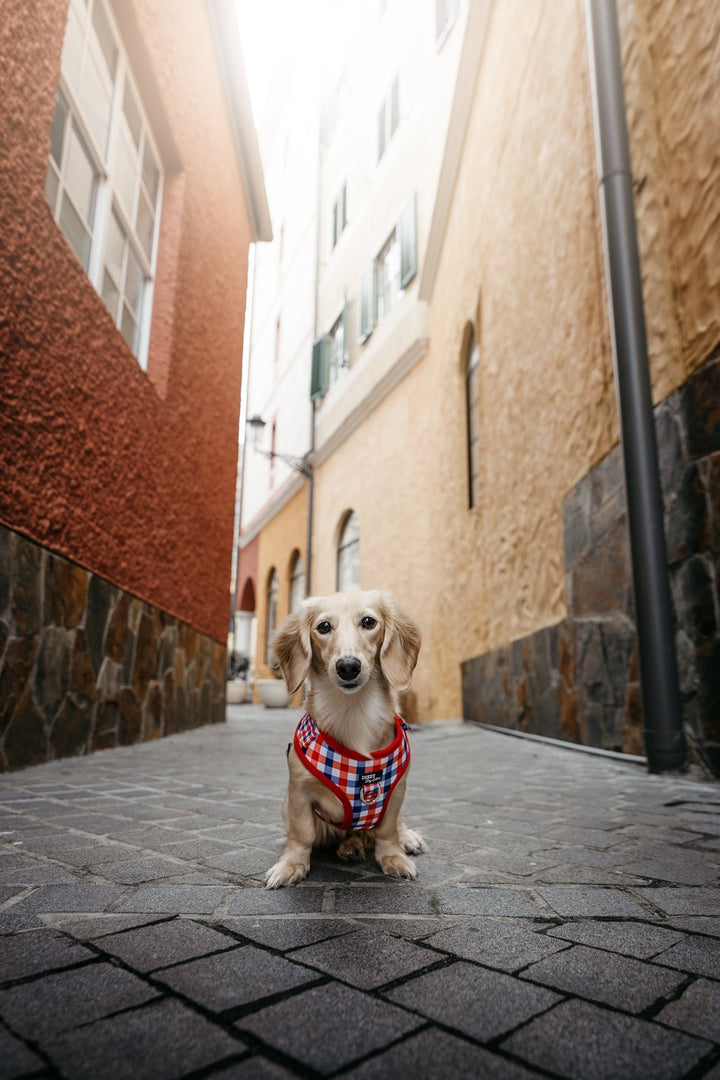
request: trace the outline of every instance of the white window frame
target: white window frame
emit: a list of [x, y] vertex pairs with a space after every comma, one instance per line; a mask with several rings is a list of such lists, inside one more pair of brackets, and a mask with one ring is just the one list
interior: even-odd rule
[[378, 112], [377, 129], [378, 138], [377, 159], [378, 163], [382, 160], [393, 136], [399, 125], [400, 119], [400, 87], [398, 74], [395, 78], [381, 104]]
[[[56, 125], [63, 108], [57, 104], [45, 191], [55, 219], [81, 262], [92, 285], [109, 306], [110, 285], [118, 291], [114, 321], [143, 369], [147, 369], [148, 353], [163, 187], [163, 172], [161, 158], [136, 85], [117, 25], [106, 0], [70, 0], [62, 58], [61, 78], [56, 100], [66, 107], [62, 131]], [[80, 214], [84, 228], [91, 236], [86, 266], [61, 222], [64, 198], [78, 215], [79, 210], [68, 187], [68, 157], [72, 136], [79, 141], [95, 176], [94, 200], [89, 215]], [[88, 111], [89, 101], [83, 106], [81, 81], [89, 71], [110, 95], [105, 146], [100, 145], [96, 124]], [[107, 55], [94, 26], [95, 7], [99, 7], [109, 34], [103, 44], [115, 48], [115, 73], [101, 64]], [[110, 252], [110, 236], [113, 219], [122, 234], [119, 274], [114, 277], [107, 262]], [[129, 171], [122, 176], [118, 170], [130, 160], [121, 158], [119, 142], [129, 132], [135, 154]], [[138, 228], [141, 201], [155, 213], [144, 220], [152, 224], [145, 235], [148, 251]], [[121, 179], [129, 180], [133, 183], [132, 206], [126, 207], [121, 196]], [[134, 309], [130, 303], [133, 271], [139, 278], [138, 301]], [[136, 129], [136, 142], [124, 105], [126, 88]], [[56, 137], [62, 136], [60, 162], [54, 156]], [[154, 200], [145, 180], [150, 177], [157, 183]], [[145, 173], [146, 159], [155, 168]]]
[[458, 0], [435, 0], [435, 32], [436, 48], [438, 52], [441, 49], [451, 30], [455, 22], [458, 10]]
[[343, 592], [360, 588], [360, 528], [358, 516], [354, 511], [349, 511], [345, 517], [338, 542], [337, 555], [337, 592]]
[[347, 183], [344, 182], [333, 204], [332, 213], [332, 250], [334, 250], [339, 240], [347, 225]]

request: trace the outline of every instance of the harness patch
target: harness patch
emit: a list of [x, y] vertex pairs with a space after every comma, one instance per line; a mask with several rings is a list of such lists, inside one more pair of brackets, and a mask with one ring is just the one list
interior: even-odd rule
[[294, 736], [294, 746], [301, 762], [342, 802], [344, 810], [343, 822], [328, 822], [342, 829], [370, 829], [380, 824], [395, 786], [407, 769], [411, 758], [406, 724], [399, 716], [395, 716], [395, 738], [390, 745], [366, 758], [344, 747], [319, 729], [314, 719], [307, 714], [301, 718]]

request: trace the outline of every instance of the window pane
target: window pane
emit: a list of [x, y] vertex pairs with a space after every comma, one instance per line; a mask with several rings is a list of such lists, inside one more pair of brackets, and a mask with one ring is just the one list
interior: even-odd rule
[[107, 236], [105, 262], [108, 269], [117, 283], [121, 280], [125, 240], [125, 235], [113, 211], [110, 219]]
[[67, 159], [64, 173], [65, 185], [75, 204], [87, 223], [92, 227], [96, 182], [96, 174], [88, 154], [74, 127], [69, 131], [68, 142]]
[[392, 86], [391, 92], [390, 129], [390, 135], [394, 134], [399, 124], [399, 80], [397, 77]]
[[128, 256], [125, 285], [124, 289], [126, 300], [134, 311], [138, 319], [140, 315], [142, 297], [145, 281], [144, 275], [139, 261], [132, 248], [128, 248]]
[[115, 77], [118, 52], [113, 33], [106, 15], [103, 5], [99, 0], [94, 0], [92, 16], [92, 23], [104, 62], [107, 73], [112, 82]]
[[127, 305], [123, 305], [123, 313], [121, 323], [121, 331], [132, 352], [135, 354], [137, 350], [138, 328], [132, 314]]
[[87, 271], [89, 259], [90, 245], [90, 235], [66, 194], [63, 194], [59, 223], [67, 239], [83, 267]]
[[385, 142], [386, 110], [384, 102], [378, 115], [378, 160], [382, 159], [385, 149]]
[[54, 215], [56, 210], [57, 196], [59, 184], [57, 175], [53, 166], [49, 162], [46, 182], [45, 193]]
[[129, 80], [126, 77], [125, 81], [123, 103], [123, 110], [129, 130], [136, 148], [139, 149], [142, 126], [142, 122], [140, 113], [136, 99]]
[[79, 81], [81, 70], [83, 39], [84, 34], [83, 29], [84, 23], [76, 9], [75, 3], [71, 3], [68, 12], [68, 17], [63, 44], [61, 67], [65, 77], [73, 88], [77, 88]]
[[112, 96], [112, 85], [105, 70], [102, 58], [96, 49], [89, 48], [81, 85], [77, 91], [82, 115], [101, 155], [106, 156]]
[[152, 251], [152, 244], [154, 232], [154, 220], [152, 212], [148, 204], [144, 191], [141, 190], [138, 205], [136, 229], [137, 235], [149, 261]]
[[105, 270], [103, 278], [102, 296], [115, 321], [117, 321], [117, 317], [119, 297], [119, 291], [107, 270]]
[[51, 129], [51, 155], [59, 167], [62, 165], [62, 155], [67, 115], [67, 106], [62, 95], [58, 92], [56, 95], [56, 106]]
[[122, 205], [129, 218], [133, 220], [134, 203], [137, 175], [137, 158], [131, 142], [131, 137], [126, 124], [122, 123], [116, 149], [114, 173], [115, 186]]
[[159, 183], [159, 169], [152, 150], [150, 146], [149, 141], [146, 136], [143, 157], [142, 178], [153, 208], [155, 207], [158, 193]]

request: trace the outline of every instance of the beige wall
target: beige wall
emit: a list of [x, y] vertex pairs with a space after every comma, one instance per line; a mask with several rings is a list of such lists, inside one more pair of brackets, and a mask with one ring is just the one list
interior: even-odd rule
[[[415, 681], [422, 719], [460, 715], [460, 662], [553, 623], [566, 615], [561, 499], [618, 439], [607, 316], [584, 10], [578, 0], [506, 0], [495, 4], [430, 310], [428, 353], [317, 471], [314, 592], [335, 588], [335, 547], [339, 520], [349, 507], [359, 513], [362, 587], [389, 587], [422, 625], [425, 641]], [[670, 393], [720, 338], [719, 248], [718, 89], [709, 67], [713, 40], [717, 54], [718, 20], [712, 0], [690, 4], [680, 15], [670, 0], [621, 4], [635, 175], [649, 177], [637, 198], [655, 399]], [[476, 509], [467, 509], [463, 345], [468, 323], [473, 323], [480, 342], [481, 497]]]
[[294, 551], [299, 550], [305, 567], [306, 560], [307, 500], [308, 486], [304, 486], [263, 529], [259, 538], [257, 580], [257, 629], [256, 678], [272, 678], [273, 672], [265, 663], [265, 645], [267, 626], [267, 595], [271, 569], [276, 568], [279, 580], [278, 613], [278, 625], [288, 613], [291, 561]]

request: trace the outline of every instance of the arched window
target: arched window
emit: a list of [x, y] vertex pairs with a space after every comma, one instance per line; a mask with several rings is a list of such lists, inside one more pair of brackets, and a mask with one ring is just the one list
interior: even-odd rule
[[271, 647], [272, 636], [276, 628], [277, 622], [277, 612], [279, 585], [277, 571], [273, 568], [270, 573], [268, 580], [267, 595], [266, 622], [265, 647], [265, 661], [267, 665], [271, 666], [276, 662]]
[[337, 556], [337, 591], [346, 591], [360, 587], [360, 532], [358, 516], [351, 510], [347, 515], [340, 533]]
[[471, 327], [465, 349], [466, 383], [467, 450], [468, 472], [468, 486], [469, 508], [477, 506], [479, 493], [480, 441], [479, 422], [479, 350], [474, 332]]
[[292, 612], [299, 606], [304, 596], [304, 567], [302, 558], [299, 551], [295, 551], [291, 559], [290, 568], [289, 591], [289, 611]]

